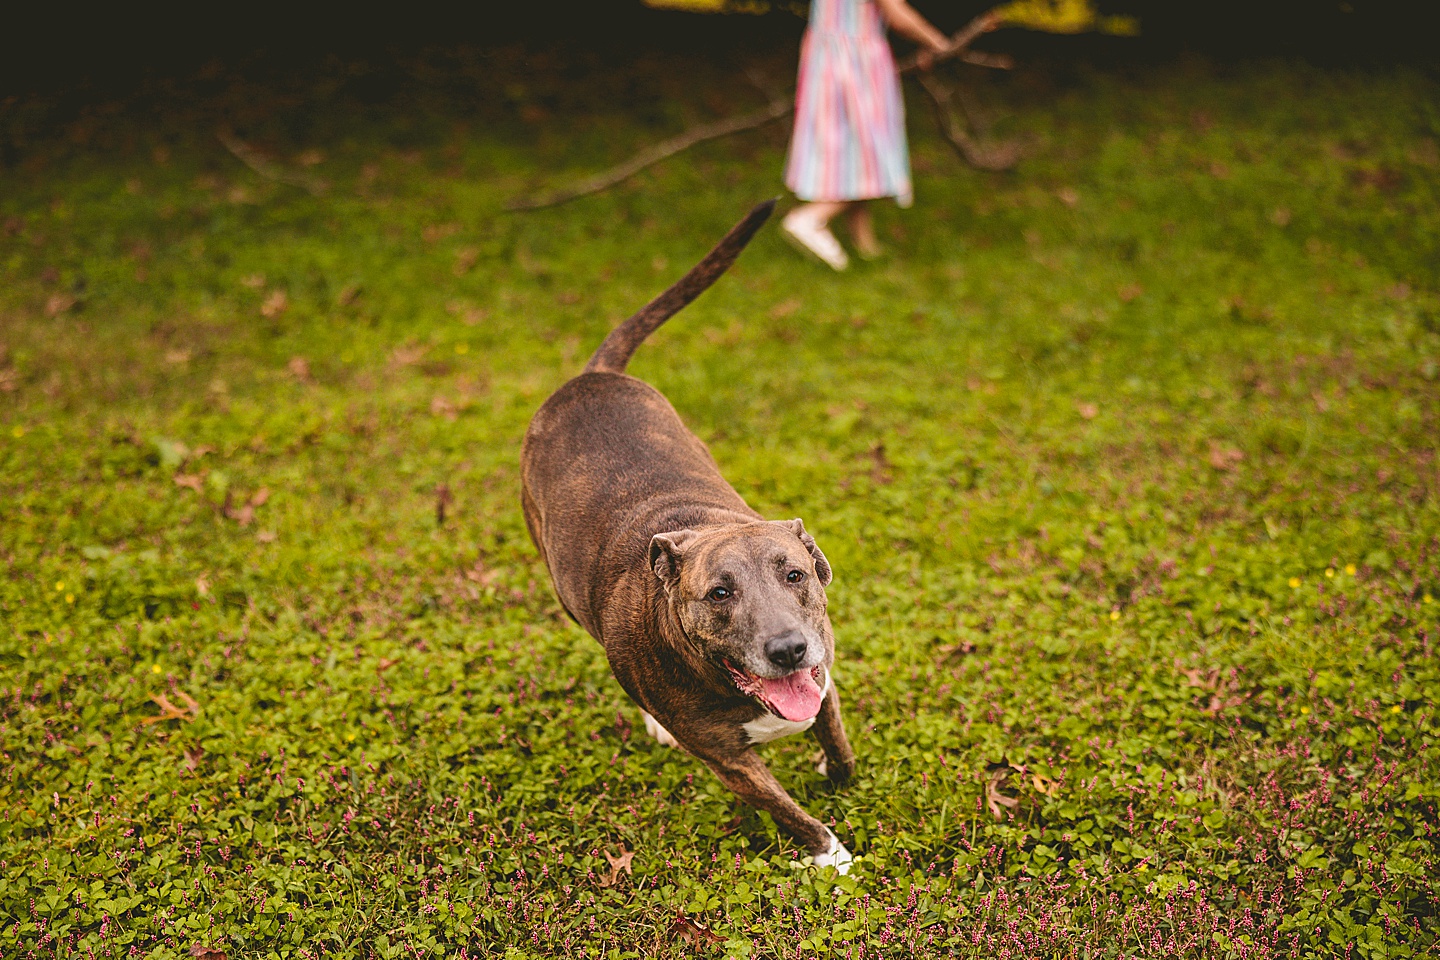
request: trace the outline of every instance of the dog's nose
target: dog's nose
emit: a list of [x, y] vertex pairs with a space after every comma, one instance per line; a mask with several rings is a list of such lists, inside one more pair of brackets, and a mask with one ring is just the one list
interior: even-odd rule
[[802, 634], [796, 630], [792, 630], [767, 640], [765, 644], [765, 652], [768, 659], [777, 666], [783, 669], [794, 669], [805, 656], [807, 644]]

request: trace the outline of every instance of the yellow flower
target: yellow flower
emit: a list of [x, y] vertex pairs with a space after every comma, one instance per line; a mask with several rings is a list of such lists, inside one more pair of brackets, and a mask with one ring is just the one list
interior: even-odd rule
[[163, 671], [159, 663], [152, 665], [151, 671], [155, 674], [159, 674]]
[[1403, 711], [1401, 705], [1392, 706], [1391, 711], [1392, 714], [1398, 714]]
[[12, 434], [17, 440], [25, 435], [25, 427], [18, 425], [12, 429]]
[[1309, 706], [1301, 706], [1299, 712], [1303, 715], [1307, 715], [1311, 712]]
[[1327, 568], [1325, 571], [1325, 576], [1328, 578], [1333, 578], [1335, 575], [1335, 570], [1332, 568]]
[[1433, 597], [1430, 593], [1423, 594], [1422, 603], [1429, 604], [1433, 602]]
[[74, 603], [75, 599], [74, 595], [67, 593], [65, 599], [67, 603]]
[[1301, 586], [1301, 582], [1300, 578], [1292, 576], [1288, 581], [1291, 588], [1297, 588]]
[[468, 353], [469, 347], [467, 343], [459, 343], [455, 345], [455, 353], [462, 355]]
[[1345, 571], [1347, 575], [1354, 576], [1357, 570], [1356, 566], [1352, 563], [1347, 563], [1345, 566]]
[[353, 732], [351, 732], [346, 735], [347, 742], [353, 742], [356, 738], [356, 734]]
[[1110, 613], [1110, 618], [1112, 621], [1116, 621], [1120, 619], [1121, 613], [1117, 610], [1112, 610]]
[[55, 585], [55, 589], [57, 592], [63, 590], [65, 585], [63, 581], [57, 581]]

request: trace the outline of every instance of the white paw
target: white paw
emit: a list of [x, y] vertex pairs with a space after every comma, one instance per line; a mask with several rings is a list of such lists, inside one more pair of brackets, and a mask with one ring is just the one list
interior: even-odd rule
[[816, 765], [817, 772], [822, 776], [828, 776], [828, 765], [826, 757], [822, 754]]
[[656, 739], [661, 745], [669, 747], [678, 747], [678, 741], [649, 713], [641, 710], [647, 733]]
[[847, 875], [854, 857], [840, 841], [833, 832], [827, 830], [831, 843], [828, 851], [813, 857], [813, 862], [816, 867], [834, 867], [840, 875]]

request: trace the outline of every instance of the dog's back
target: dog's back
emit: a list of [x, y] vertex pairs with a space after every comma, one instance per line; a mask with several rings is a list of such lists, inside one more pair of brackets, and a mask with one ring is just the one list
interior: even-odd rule
[[635, 569], [635, 556], [644, 557], [654, 533], [712, 523], [759, 519], [722, 477], [706, 446], [685, 427], [665, 397], [645, 382], [621, 373], [584, 373], [562, 386], [542, 407], [532, 421], [522, 448], [522, 497], [529, 531], [551, 572], [562, 604], [583, 628], [603, 641], [598, 615], [600, 593], [614, 589], [626, 572]]
[[563, 606], [580, 625], [603, 642], [597, 595], [617, 588], [627, 570], [634, 571], [636, 555], [643, 557], [653, 534], [707, 523], [759, 520], [722, 477], [706, 446], [683, 425], [673, 407], [656, 389], [622, 372], [640, 343], [723, 274], [773, 211], [774, 200], [756, 206], [684, 277], [609, 333], [581, 374], [557, 390], [533, 417], [522, 447], [522, 501], [529, 531], [550, 571]]

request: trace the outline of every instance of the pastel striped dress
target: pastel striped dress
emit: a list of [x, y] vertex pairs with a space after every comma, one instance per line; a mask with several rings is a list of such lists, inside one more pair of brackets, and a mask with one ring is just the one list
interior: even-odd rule
[[809, 25], [802, 41], [794, 128], [784, 181], [799, 199], [807, 201], [849, 201], [894, 196], [901, 207], [910, 206], [912, 190], [899, 77], [878, 8], [871, 0], [812, 0]]

